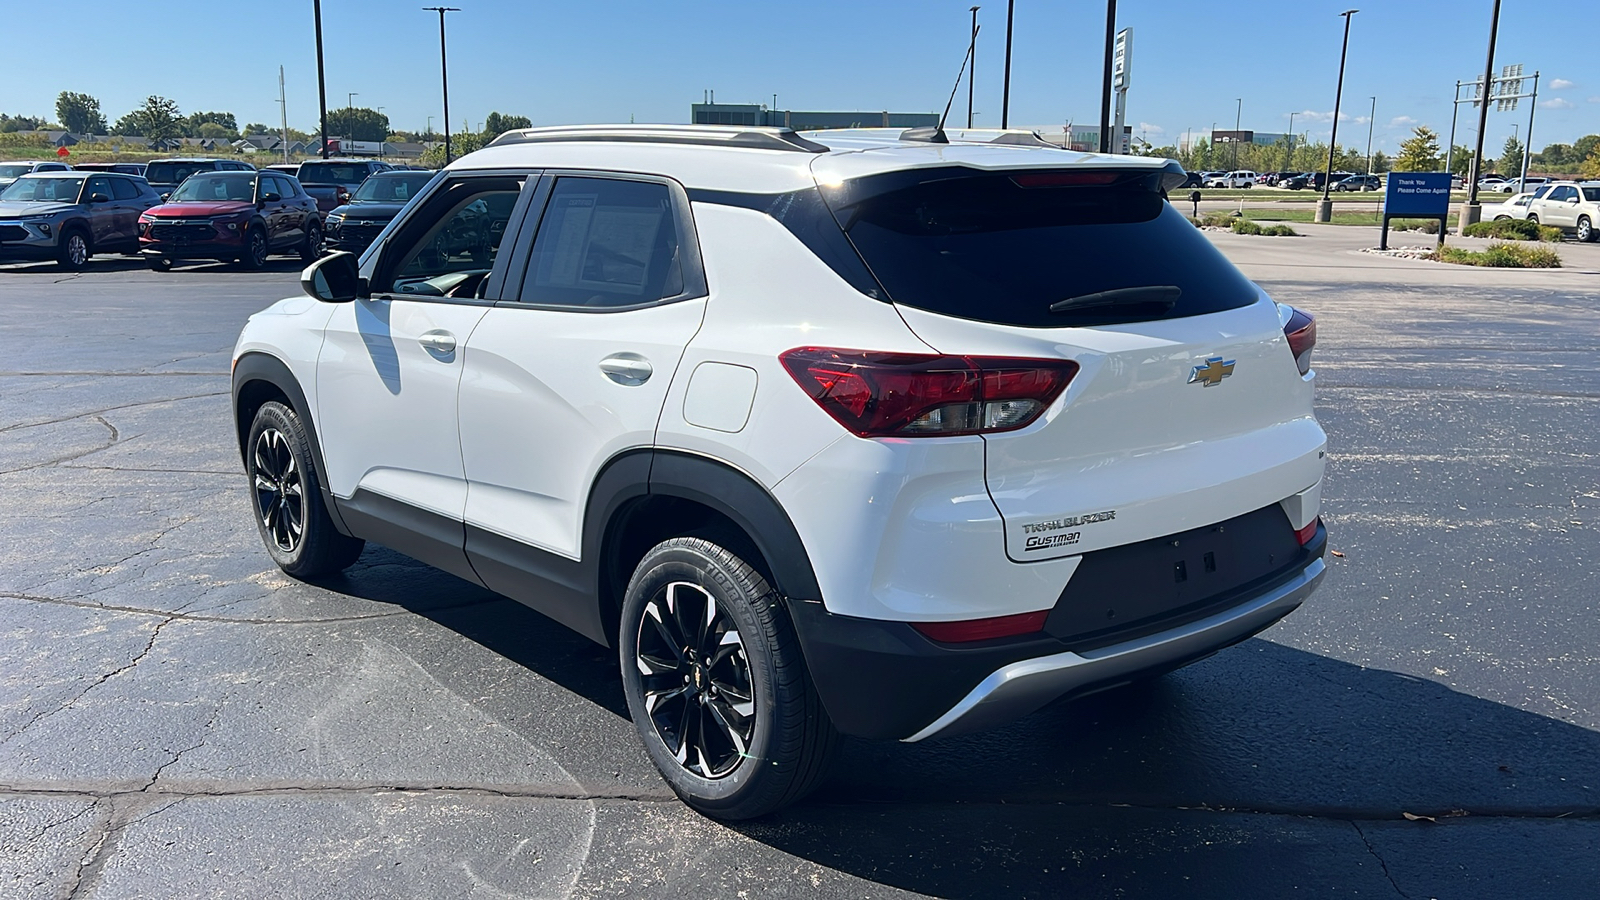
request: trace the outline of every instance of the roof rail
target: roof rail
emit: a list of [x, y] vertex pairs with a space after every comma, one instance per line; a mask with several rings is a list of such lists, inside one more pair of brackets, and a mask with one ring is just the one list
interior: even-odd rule
[[[951, 128], [944, 131], [943, 136], [947, 140], [934, 142], [980, 143], [1064, 149], [1060, 145], [1045, 141], [1037, 132], [1023, 129], [959, 129]], [[934, 140], [930, 135], [932, 129], [918, 128], [902, 132], [899, 139], [910, 141], [927, 141]]]
[[828, 148], [801, 137], [792, 129], [772, 127], [707, 125], [581, 125], [577, 126], [551, 126], [514, 130], [503, 133], [490, 142], [489, 146], [523, 143], [558, 142], [626, 142], [686, 144], [815, 153], [827, 152]]

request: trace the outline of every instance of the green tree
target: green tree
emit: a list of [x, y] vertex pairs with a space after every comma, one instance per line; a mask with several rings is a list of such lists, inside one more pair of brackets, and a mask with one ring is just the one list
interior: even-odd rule
[[1395, 162], [1395, 170], [1405, 172], [1427, 172], [1436, 171], [1441, 165], [1438, 136], [1434, 131], [1426, 126], [1418, 126], [1414, 129], [1413, 136], [1402, 143], [1400, 155]]
[[503, 115], [497, 112], [491, 112], [485, 120], [483, 128], [483, 134], [486, 141], [490, 141], [507, 131], [532, 127], [531, 120], [525, 116], [509, 115]]
[[268, 133], [275, 133], [275, 130], [264, 124], [258, 123], [249, 123], [244, 126], [241, 133], [245, 135]]
[[1579, 167], [1579, 176], [1586, 179], [1600, 179], [1600, 147], [1596, 147], [1586, 158]]
[[[487, 145], [482, 133], [464, 132], [452, 135], [450, 148], [453, 158], [458, 159]], [[442, 167], [446, 163], [444, 146], [442, 142], [437, 146], [429, 149], [421, 156], [420, 164], [432, 168]]]
[[1586, 160], [1593, 155], [1596, 150], [1600, 148], [1600, 135], [1590, 134], [1578, 139], [1573, 145], [1573, 149], [1576, 160]]
[[156, 95], [150, 95], [142, 106], [131, 111], [118, 120], [112, 128], [112, 134], [142, 136], [154, 141], [181, 136], [183, 132], [183, 123], [177, 104], [172, 100]]
[[1382, 150], [1375, 150], [1372, 155], [1371, 160], [1371, 169], [1373, 173], [1381, 173], [1388, 172], [1392, 166], [1391, 160]]
[[1451, 174], [1465, 177], [1469, 174], [1473, 155], [1473, 148], [1456, 145], [1450, 160]]
[[56, 101], [57, 118], [68, 132], [100, 134], [105, 133], [107, 126], [106, 120], [100, 109], [99, 101], [94, 97], [86, 94], [67, 91], [61, 91]]
[[42, 129], [49, 123], [41, 118], [0, 114], [0, 133], [9, 133]]
[[204, 122], [199, 125], [197, 132], [193, 136], [210, 139], [223, 139], [231, 141], [238, 139], [238, 133], [221, 124], [213, 122]]
[[240, 134], [234, 114], [226, 112], [195, 112], [184, 118], [184, 128], [186, 136], [215, 137], [219, 135], [203, 133], [202, 127], [209, 124], [219, 126], [226, 130], [228, 136], [235, 138]]
[[1571, 145], [1560, 143], [1548, 144], [1545, 149], [1532, 155], [1531, 167], [1552, 170], [1562, 170], [1580, 161]]
[[1523, 146], [1516, 137], [1512, 136], [1508, 138], [1503, 147], [1502, 155], [1497, 162], [1497, 170], [1508, 177], [1515, 176], [1520, 176], [1524, 152]]
[[389, 121], [387, 116], [368, 108], [346, 108], [329, 111], [327, 119], [327, 131], [331, 139], [336, 136], [355, 141], [380, 142], [384, 140], [389, 133]]

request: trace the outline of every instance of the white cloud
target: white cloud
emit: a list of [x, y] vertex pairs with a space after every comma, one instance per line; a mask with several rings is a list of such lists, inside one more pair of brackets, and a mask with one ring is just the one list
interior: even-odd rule
[[1566, 79], [1556, 78], [1551, 81], [1550, 86], [1551, 90], [1564, 90], [1575, 86], [1574, 82]]
[[1399, 116], [1390, 120], [1389, 127], [1404, 127], [1416, 124], [1417, 120], [1409, 116]]
[[1158, 125], [1145, 122], [1140, 122], [1135, 130], [1142, 133], [1146, 133], [1150, 135], [1161, 135], [1165, 134], [1165, 129]]
[[1575, 104], [1563, 98], [1553, 98], [1540, 103], [1543, 108], [1561, 110], [1574, 108]]
[[1587, 102], [1592, 103], [1600, 103], [1600, 96], [1588, 97]]

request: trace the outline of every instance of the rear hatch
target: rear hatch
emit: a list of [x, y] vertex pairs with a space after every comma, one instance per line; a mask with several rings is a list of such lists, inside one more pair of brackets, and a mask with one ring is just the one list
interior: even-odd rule
[[1182, 173], [1139, 168], [988, 171], [952, 166], [888, 172], [823, 189], [838, 220], [911, 329], [940, 354], [1075, 360], [1080, 370], [1044, 415], [1019, 430], [984, 433], [987, 487], [1005, 522], [1007, 555], [1018, 563], [1075, 555], [1219, 523], [1276, 503], [1317, 483], [1326, 439], [1312, 415], [1310, 377], [1302, 377], [1286, 342], [1277, 307], [1165, 200], [1162, 186]]

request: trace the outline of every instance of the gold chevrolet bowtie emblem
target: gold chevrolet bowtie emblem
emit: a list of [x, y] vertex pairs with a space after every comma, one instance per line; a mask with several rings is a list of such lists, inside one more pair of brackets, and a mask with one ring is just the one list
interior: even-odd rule
[[1211, 357], [1206, 359], [1205, 364], [1194, 366], [1188, 379], [1188, 383], [1201, 383], [1206, 387], [1219, 385], [1221, 381], [1231, 375], [1235, 366], [1235, 360], [1224, 360], [1220, 357]]

